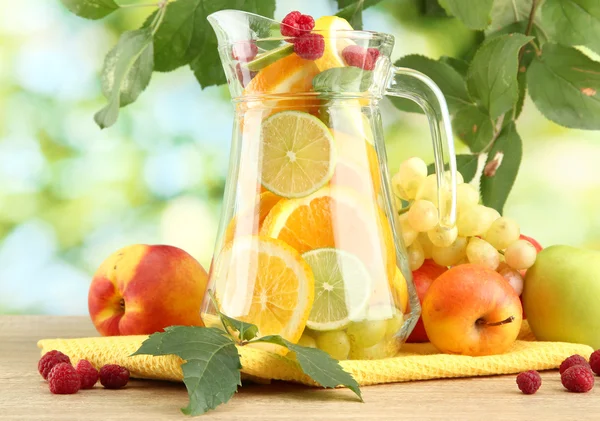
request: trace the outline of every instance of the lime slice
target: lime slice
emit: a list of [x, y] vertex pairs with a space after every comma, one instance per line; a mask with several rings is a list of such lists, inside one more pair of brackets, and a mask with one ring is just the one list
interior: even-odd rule
[[283, 111], [272, 115], [263, 122], [261, 133], [262, 146], [261, 151], [262, 170], [261, 177], [261, 183], [268, 190], [280, 196], [287, 198], [295, 198], [308, 196], [324, 186], [332, 177], [335, 167], [335, 145], [331, 134], [327, 126], [316, 117], [308, 113], [296, 111]]
[[277, 61], [282, 58], [287, 56], [294, 52], [294, 44], [287, 44], [258, 55], [252, 61], [248, 62], [245, 66], [251, 71], [258, 71]]
[[333, 330], [345, 328], [356, 315], [364, 312], [370, 297], [371, 287], [371, 278], [367, 269], [360, 259], [353, 254], [334, 248], [321, 248], [306, 252], [302, 256], [308, 264], [312, 268], [315, 280], [315, 291], [313, 305], [307, 323], [308, 328], [319, 331]]

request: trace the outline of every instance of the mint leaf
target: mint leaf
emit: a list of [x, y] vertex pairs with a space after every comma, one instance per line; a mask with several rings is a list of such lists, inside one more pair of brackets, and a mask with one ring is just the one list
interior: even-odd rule
[[[394, 63], [397, 67], [405, 67], [417, 70], [429, 76], [438, 86], [442, 90], [452, 114], [464, 106], [473, 104], [472, 100], [469, 96], [464, 78], [455, 68], [448, 64], [419, 55], [409, 55], [401, 58]], [[406, 99], [398, 98], [392, 98], [392, 102], [399, 108], [407, 111], [416, 112], [414, 111], [422, 112], [421, 108], [413, 102]]]
[[503, 128], [490, 151], [488, 157], [480, 182], [482, 201], [485, 206], [492, 207], [502, 214], [503, 208], [509, 194], [516, 179], [522, 156], [522, 141], [515, 128], [514, 122], [512, 122]]
[[349, 22], [353, 29], [357, 30], [362, 29], [362, 11], [367, 8], [375, 5], [382, 0], [337, 0], [339, 10], [336, 15], [345, 19]]
[[492, 139], [494, 132], [494, 124], [485, 110], [475, 105], [470, 105], [462, 108], [453, 116], [453, 127], [456, 133], [459, 137], [470, 149], [473, 153], [481, 152], [489, 143]]
[[340, 385], [346, 386], [356, 394], [362, 401], [362, 397], [359, 385], [351, 375], [343, 370], [338, 361], [332, 358], [325, 352], [316, 348], [304, 347], [290, 342], [277, 335], [269, 335], [261, 338], [252, 342], [265, 342], [283, 346], [296, 354], [296, 358], [303, 372], [309, 376], [317, 383], [326, 388], [333, 388]]
[[257, 336], [258, 332], [258, 327], [253, 324], [244, 322], [231, 318], [220, 312], [219, 313], [222, 322], [226, 328], [230, 328], [235, 331], [239, 332], [239, 338], [244, 341], [249, 341], [253, 339]]
[[183, 413], [189, 415], [200, 415], [226, 402], [233, 396], [241, 382], [240, 374], [241, 364], [234, 341], [221, 330], [216, 328], [177, 326], [166, 328], [164, 333], [156, 333], [150, 336], [133, 355], [175, 355], [186, 361], [181, 365], [184, 377], [184, 381], [190, 398], [188, 406], [182, 409]]
[[371, 85], [373, 76], [372, 71], [364, 70], [356, 67], [348, 66], [328, 69], [316, 75], [313, 79], [312, 83], [314, 90], [323, 93], [328, 93], [353, 92], [358, 93], [366, 91]]
[[536, 106], [545, 117], [565, 127], [593, 130], [600, 130], [600, 63], [593, 60], [574, 48], [549, 43], [544, 45], [541, 56], [534, 59], [527, 73], [527, 81], [529, 89], [529, 94]]
[[150, 27], [137, 30], [123, 32], [117, 44], [106, 56], [102, 73], [102, 89], [109, 102], [105, 107], [95, 114], [95, 121], [102, 128], [108, 127], [116, 122], [118, 116], [119, 108], [133, 102], [146, 87], [150, 80], [153, 68], [153, 54], [152, 33]]
[[542, 18], [547, 24], [551, 39], [565, 45], [575, 46], [578, 45], [586, 45], [594, 42], [600, 40], [600, 1], [596, 0], [546, 0], [542, 7]]
[[490, 12], [492, 8], [493, 0], [439, 0], [440, 5], [451, 15], [460, 19], [468, 28], [476, 30], [481, 30], [488, 26], [490, 22]]
[[484, 42], [477, 51], [469, 68], [467, 82], [469, 93], [479, 99], [491, 118], [495, 119], [511, 108], [517, 101], [519, 96], [517, 79], [518, 65], [518, 54], [521, 47], [533, 38], [518, 34], [509, 34], [495, 37]]
[[70, 11], [78, 16], [85, 18], [94, 20], [103, 18], [121, 7], [113, 1], [115, 0], [61, 0], [61, 3]]

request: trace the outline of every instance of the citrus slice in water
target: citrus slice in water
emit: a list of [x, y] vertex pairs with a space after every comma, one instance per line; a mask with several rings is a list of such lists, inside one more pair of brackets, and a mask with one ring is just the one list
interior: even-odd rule
[[[315, 60], [316, 66], [322, 71], [336, 67], [344, 67], [345, 63], [342, 57], [342, 52], [345, 47], [355, 44], [348, 36], [349, 32], [354, 28], [344, 19], [337, 16], [323, 16], [316, 20], [313, 30], [322, 35], [325, 41], [325, 48], [322, 57]], [[337, 31], [347, 31], [337, 33]]]
[[263, 123], [261, 130], [261, 156], [262, 164], [261, 183], [268, 190], [280, 196], [288, 198], [294, 198], [307, 196], [324, 186], [331, 178], [334, 173], [336, 149], [329, 129], [316, 117], [308, 113], [296, 111], [282, 111], [268, 117]]
[[250, 207], [240, 210], [238, 214], [232, 218], [225, 232], [223, 244], [226, 244], [233, 240], [235, 236], [257, 235], [265, 219], [270, 211], [282, 198], [270, 192], [266, 191], [257, 196], [256, 202]]
[[[212, 275], [216, 285], [215, 296], [222, 312], [231, 317], [257, 325], [260, 336], [275, 334], [295, 343], [299, 340], [305, 327], [312, 306], [314, 295], [314, 277], [310, 267], [297, 251], [283, 242], [275, 239], [256, 236], [238, 237], [219, 254]], [[283, 348], [276, 346], [268, 347], [275, 352], [284, 353]]]
[[363, 312], [368, 302], [371, 289], [371, 281], [369, 272], [359, 258], [352, 254], [335, 248], [321, 248], [304, 253], [302, 256], [312, 269], [315, 281], [315, 298], [306, 326], [314, 330], [320, 331], [341, 329], [347, 326], [356, 314]]

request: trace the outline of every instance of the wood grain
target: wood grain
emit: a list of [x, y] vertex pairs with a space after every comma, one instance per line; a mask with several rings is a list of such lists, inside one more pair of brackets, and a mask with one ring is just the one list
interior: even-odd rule
[[[363, 387], [364, 403], [357, 402], [352, 393], [346, 390], [324, 390], [277, 382], [268, 385], [246, 384], [230, 402], [198, 419], [213, 420], [380, 420], [594, 420], [600, 420], [600, 384], [588, 394], [570, 394], [562, 388], [558, 372], [542, 373], [543, 385], [536, 395], [526, 396], [518, 392], [514, 376], [428, 381]], [[16, 316], [0, 316], [0, 420], [40, 421], [45, 420], [67, 421], [74, 420], [182, 420], [187, 419], [178, 410], [188, 402], [184, 385], [164, 382], [132, 381], [125, 390], [110, 391], [99, 387], [68, 396], [51, 395], [36, 369], [40, 355], [35, 343], [41, 338], [97, 336], [88, 317]]]

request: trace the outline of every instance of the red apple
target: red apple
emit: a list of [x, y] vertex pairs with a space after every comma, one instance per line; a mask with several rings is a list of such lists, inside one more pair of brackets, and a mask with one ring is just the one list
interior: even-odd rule
[[[432, 283], [437, 278], [443, 273], [447, 271], [447, 268], [436, 264], [432, 259], [427, 259], [420, 268], [412, 272], [413, 280], [419, 300], [422, 304], [427, 291]], [[423, 324], [422, 318], [420, 317], [415, 327], [406, 341], [412, 343], [428, 342], [429, 340]]]
[[186, 252], [178, 248], [164, 245], [132, 245], [115, 252], [103, 262], [93, 277], [88, 296], [89, 313], [98, 332], [105, 336], [151, 334], [172, 325], [187, 325], [202, 326], [200, 310], [208, 279], [206, 272], [196, 260]]
[[451, 268], [436, 279], [424, 298], [422, 314], [424, 325], [431, 343], [441, 351], [445, 353], [475, 356], [499, 354], [506, 352], [515, 341], [519, 333], [522, 321], [522, 308], [519, 297], [509, 283], [495, 271], [478, 264], [463, 264]]

